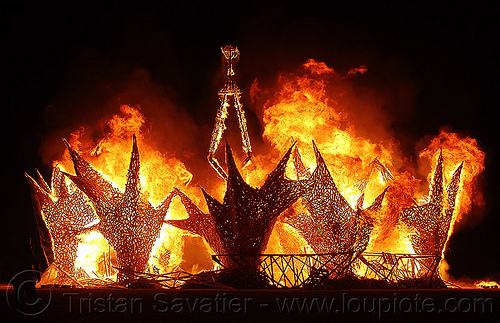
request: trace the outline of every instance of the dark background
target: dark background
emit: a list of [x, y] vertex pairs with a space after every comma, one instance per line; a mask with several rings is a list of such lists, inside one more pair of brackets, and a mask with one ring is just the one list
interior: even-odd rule
[[[220, 74], [220, 45], [236, 43], [243, 55], [238, 67], [245, 72], [238, 83], [247, 94], [253, 79], [272, 82], [281, 71], [292, 72], [310, 57], [341, 70], [364, 64], [370, 69], [363, 82], [390, 95], [385, 108], [392, 117], [390, 124], [406, 156], [415, 157], [415, 144], [427, 135], [437, 135], [441, 126], [448, 125], [453, 130], [477, 139], [486, 156], [486, 170], [480, 180], [485, 189], [486, 206], [472, 208], [470, 218], [477, 219], [451, 237], [446, 256], [454, 276], [475, 279], [490, 277], [500, 280], [499, 253], [500, 240], [498, 148], [498, 52], [494, 52], [499, 28], [495, 11], [489, 2], [461, 4], [446, 1], [438, 6], [397, 2], [368, 5], [362, 2], [347, 4], [308, 1], [294, 5], [279, 2], [230, 4], [206, 2], [189, 2], [185, 4], [165, 1], [162, 5], [109, 3], [105, 5], [86, 2], [65, 6], [42, 4], [3, 3], [1, 12], [2, 104], [2, 191], [0, 235], [1, 255], [0, 280], [8, 281], [17, 260], [23, 258], [21, 242], [31, 235], [37, 256], [42, 258], [27, 182], [22, 174], [39, 169], [48, 178], [51, 170], [42, 160], [39, 153], [45, 134], [57, 126], [47, 120], [48, 107], [63, 95], [78, 95], [77, 83], [96, 71], [109, 71], [109, 62], [127, 68], [144, 68], [149, 70], [153, 81], [164, 86], [172, 101], [187, 110], [196, 123], [211, 128], [218, 103], [215, 94], [221, 84], [214, 81], [214, 75]], [[412, 85], [412, 95], [404, 95], [400, 85], [408, 80]], [[68, 107], [68, 115], [79, 112]], [[76, 93], [61, 94], [66, 88]], [[98, 94], [90, 100], [100, 100]]]

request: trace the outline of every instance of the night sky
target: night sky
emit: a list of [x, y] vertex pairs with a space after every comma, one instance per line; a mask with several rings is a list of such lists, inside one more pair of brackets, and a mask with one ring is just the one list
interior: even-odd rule
[[[43, 4], [1, 4], [2, 84], [2, 204], [0, 232], [1, 257], [0, 280], [8, 281], [17, 258], [23, 258], [20, 243], [31, 235], [37, 257], [42, 257], [25, 172], [33, 175], [36, 167], [48, 180], [51, 170], [41, 157], [40, 149], [48, 133], [57, 130], [64, 134], [66, 130], [63, 120], [69, 116], [86, 116], [81, 110], [106, 98], [105, 94], [97, 92], [91, 98], [92, 80], [113, 80], [130, 70], [141, 68], [149, 71], [153, 81], [164, 88], [173, 104], [183, 107], [197, 124], [208, 129], [212, 126], [218, 102], [216, 92], [220, 86], [221, 62], [219, 47], [231, 43], [238, 46], [242, 54], [238, 67], [242, 74], [238, 84], [247, 94], [254, 79], [270, 84], [283, 72], [292, 72], [311, 57], [341, 71], [363, 64], [370, 70], [361, 83], [387, 96], [386, 112], [392, 116], [390, 125], [405, 155], [415, 157], [415, 145], [428, 135], [435, 136], [443, 126], [476, 139], [486, 155], [486, 169], [479, 181], [485, 189], [486, 206], [472, 208], [467, 225], [451, 237], [446, 256], [454, 276], [475, 279], [490, 277], [500, 280], [500, 228], [499, 175], [498, 97], [498, 53], [494, 49], [497, 41], [498, 19], [491, 6], [476, 4], [460, 5], [450, 1], [436, 7], [393, 2], [383, 5], [356, 3], [348, 5], [309, 1], [294, 6], [277, 3], [257, 5], [255, 1], [233, 7], [219, 3], [165, 1], [162, 5], [108, 4], [81, 3], [67, 7]], [[76, 102], [67, 108], [63, 117], [50, 120], [51, 108]], [[252, 111], [251, 102], [243, 96], [244, 104]], [[208, 146], [208, 142], [199, 151], [204, 152]]]

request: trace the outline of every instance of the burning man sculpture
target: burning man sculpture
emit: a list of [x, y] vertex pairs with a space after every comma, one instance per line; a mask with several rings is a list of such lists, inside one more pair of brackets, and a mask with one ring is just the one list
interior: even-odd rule
[[100, 229], [103, 235], [116, 252], [119, 267], [123, 269], [118, 276], [118, 281], [123, 281], [127, 278], [133, 278], [132, 271], [143, 272], [147, 269], [147, 265], [153, 245], [158, 235], [172, 198], [172, 193], [167, 196], [158, 207], [154, 208], [141, 192], [139, 178], [140, 162], [136, 139], [134, 135], [131, 160], [127, 176], [127, 182], [123, 193], [115, 187], [88, 162], [84, 159], [65, 141], [74, 164], [76, 176], [66, 174], [89, 198], [92, 202], [100, 222]]
[[445, 244], [447, 240], [450, 226], [455, 205], [456, 196], [458, 191], [463, 163], [458, 166], [453, 175], [450, 183], [446, 190], [447, 192], [447, 202], [449, 207], [443, 211], [443, 159], [442, 152], [440, 152], [430, 187], [430, 191], [429, 202], [423, 205], [410, 207], [403, 210], [401, 216], [402, 221], [411, 227], [414, 231], [410, 238], [414, 251], [419, 254], [441, 255]]
[[385, 192], [385, 190], [376, 198], [372, 205], [365, 210], [361, 209], [362, 196], [358, 203], [357, 210], [353, 209], [338, 190], [317, 147], [313, 141], [317, 167], [311, 175], [303, 164], [298, 150], [294, 150], [294, 165], [300, 178], [307, 178], [300, 181], [305, 188], [302, 198], [310, 214], [302, 213], [285, 221], [295, 227], [314, 250], [318, 253], [329, 253], [353, 251], [361, 252], [367, 247], [373, 224], [370, 213], [380, 208]]
[[238, 117], [243, 149], [247, 156], [243, 164], [245, 165], [252, 158], [252, 150], [248, 133], [247, 128], [245, 115], [240, 101], [241, 97], [241, 91], [235, 82], [233, 76], [234, 76], [233, 63], [240, 55], [238, 48], [232, 45], [228, 45], [221, 49], [227, 61], [227, 79], [223, 88], [218, 93], [221, 104], [220, 108], [218, 109], [215, 123], [211, 138], [208, 157], [208, 161], [221, 177], [226, 179], [227, 175], [222, 168], [214, 156], [217, 150], [225, 128], [225, 120], [228, 116], [229, 98], [231, 95], [234, 99], [234, 106]]
[[181, 200], [189, 215], [189, 219], [179, 220], [170, 220], [165, 222], [203, 236], [217, 254], [234, 254], [246, 256], [251, 256], [261, 254], [267, 243], [277, 216], [296, 201], [301, 193], [301, 187], [297, 182], [285, 178], [285, 167], [291, 153], [291, 147], [276, 167], [268, 176], [264, 184], [259, 188], [253, 188], [244, 181], [237, 168], [230, 149], [226, 143], [226, 160], [228, 167], [228, 174], [227, 185], [223, 203], [221, 203], [203, 191], [209, 210], [209, 215], [205, 214], [194, 205], [184, 194], [180, 193]]
[[[95, 229], [90, 226], [98, 220], [87, 198], [83, 192], [75, 187], [69, 187], [66, 183], [64, 175], [58, 167], [54, 165], [52, 176], [51, 189], [38, 172], [38, 183], [31, 177], [27, 174], [25, 174], [32, 188], [34, 202], [39, 204], [41, 212], [53, 242], [54, 263], [59, 269], [57, 279], [64, 279], [75, 274], [75, 260], [77, 255], [78, 241], [77, 236], [87, 230]], [[61, 269], [64, 273], [59, 272]]]

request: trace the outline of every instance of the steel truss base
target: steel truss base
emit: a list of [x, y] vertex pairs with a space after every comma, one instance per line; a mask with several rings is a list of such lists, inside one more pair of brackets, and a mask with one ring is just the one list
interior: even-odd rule
[[437, 268], [441, 259], [440, 255], [406, 254], [395, 254], [383, 252], [376, 253], [372, 252], [366, 252], [358, 256], [356, 262], [353, 263], [353, 268], [358, 275], [363, 278], [371, 278], [384, 280], [388, 282], [395, 283], [402, 280], [413, 279], [433, 279], [437, 273]]
[[403, 280], [416, 279], [429, 280], [437, 276], [437, 268], [441, 259], [440, 255], [395, 254], [383, 252], [377, 253], [367, 253], [345, 252], [341, 253], [305, 254], [264, 254], [251, 256], [241, 255], [213, 255], [212, 259], [221, 265], [230, 263], [236, 266], [259, 272], [273, 285], [280, 288], [299, 288], [308, 285], [321, 285], [327, 280], [334, 280], [342, 277], [348, 273], [363, 279], [374, 279], [383, 280], [389, 283], [396, 283]]
[[273, 286], [284, 288], [298, 288], [308, 284], [318, 283], [326, 279], [336, 279], [346, 272], [346, 271], [356, 258], [354, 252], [344, 252], [342, 253], [306, 254], [264, 254], [251, 256], [237, 255], [213, 255], [212, 259], [220, 264], [224, 264], [231, 263], [246, 269], [260, 272]]

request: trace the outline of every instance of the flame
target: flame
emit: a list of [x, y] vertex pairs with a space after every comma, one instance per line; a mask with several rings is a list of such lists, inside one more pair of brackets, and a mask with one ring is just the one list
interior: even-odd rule
[[[382, 251], [396, 253], [414, 253], [410, 240], [408, 228], [398, 223], [401, 208], [410, 206], [426, 194], [439, 153], [442, 148], [444, 158], [445, 184], [449, 183], [452, 174], [458, 165], [464, 161], [461, 184], [450, 231], [453, 232], [453, 224], [462, 220], [470, 210], [473, 203], [482, 203], [482, 196], [476, 184], [477, 177], [484, 169], [484, 154], [474, 138], [464, 138], [453, 132], [442, 130], [419, 155], [419, 165], [412, 164], [402, 155], [396, 139], [389, 135], [378, 137], [362, 135], [357, 131], [356, 120], [349, 115], [350, 107], [360, 101], [352, 100], [347, 79], [367, 72], [367, 68], [363, 66], [351, 69], [346, 75], [341, 75], [324, 63], [310, 59], [302, 66], [302, 70], [298, 73], [280, 76], [276, 93], [272, 99], [268, 100], [263, 111], [264, 139], [282, 154], [288, 148], [291, 138], [296, 141], [300, 149], [305, 166], [311, 170], [315, 169], [315, 161], [311, 141], [315, 141], [325, 160], [339, 190], [354, 208], [361, 193], [357, 186], [363, 174], [368, 174], [368, 184], [365, 190], [364, 208], [388, 185], [389, 187], [382, 208], [378, 214], [367, 251]], [[375, 157], [392, 173], [394, 180], [385, 181], [381, 173], [367, 171]], [[281, 250], [274, 244], [280, 240], [272, 236], [267, 250]], [[288, 239], [298, 239], [295, 235], [288, 231]], [[290, 167], [289, 177], [295, 178], [294, 169]], [[418, 176], [424, 167], [423, 177]], [[259, 89], [256, 94], [264, 92]]]
[[[148, 122], [146, 118], [141, 112], [140, 107], [121, 105], [119, 113], [114, 115], [104, 123], [101, 129], [103, 136], [97, 143], [87, 136], [85, 127], [81, 127], [70, 135], [69, 141], [72, 146], [99, 171], [121, 190], [125, 188], [127, 167], [130, 159], [130, 144], [133, 133], [137, 136], [141, 160], [141, 168], [140, 175], [141, 189], [148, 197], [152, 205], [158, 205], [168, 193], [176, 186], [182, 187], [185, 191], [189, 192], [193, 189], [187, 187], [192, 178], [192, 174], [188, 171], [184, 164], [171, 154], [163, 153], [155, 149], [155, 145], [148, 136]], [[149, 263], [150, 268], [154, 268], [161, 273], [170, 272], [182, 263], [183, 245], [183, 232], [173, 227], [164, 225], [161, 230], [159, 237], [153, 247]], [[76, 262], [76, 268], [81, 268], [89, 274], [99, 272], [99, 262], [103, 262], [102, 255], [109, 253], [110, 248], [108, 242], [98, 233], [94, 231], [82, 235]], [[72, 172], [72, 162], [67, 149], [61, 159], [54, 163], [67, 172]], [[183, 216], [183, 208], [173, 205], [167, 214], [167, 218], [178, 218]]]
[[500, 286], [497, 282], [493, 281], [482, 281], [475, 283], [475, 287], [478, 288], [484, 288], [482, 289], [492, 288], [496, 289], [500, 288]]
[[93, 231], [81, 235], [77, 253], [77, 257], [75, 263], [75, 268], [82, 270], [88, 275], [92, 277], [93, 276], [110, 278], [116, 280], [116, 271], [112, 269], [112, 266], [116, 266], [116, 257], [106, 240], [98, 231]]
[[[436, 163], [441, 148], [445, 162], [444, 169], [445, 183], [449, 181], [457, 165], [464, 161], [464, 169], [462, 173], [461, 189], [458, 192], [457, 201], [454, 214], [455, 220], [451, 223], [459, 222], [464, 218], [471, 209], [473, 204], [484, 205], [483, 194], [477, 186], [477, 178], [480, 173], [484, 171], [485, 154], [480, 148], [476, 140], [470, 137], [460, 138], [458, 134], [446, 131], [447, 130], [441, 130], [438, 136], [432, 139], [431, 143], [424, 150], [420, 152], [419, 157], [428, 161], [432, 164]], [[427, 179], [429, 182], [432, 175], [430, 171]]]
[[[392, 142], [379, 142], [357, 135], [354, 126], [349, 122], [348, 107], [341, 105], [342, 92], [331, 95], [327, 90], [328, 81], [332, 79], [337, 82], [342, 78], [322, 62], [316, 62], [310, 58], [303, 66], [307, 72], [303, 75], [294, 75], [282, 76], [279, 81], [280, 87], [276, 99], [277, 103], [264, 108], [263, 121], [265, 125], [263, 137], [282, 153], [288, 148], [291, 138], [296, 141], [301, 150], [302, 157], [306, 167], [310, 169], [315, 169], [315, 159], [311, 143], [314, 139], [323, 156], [337, 185], [353, 207], [360, 195], [355, 188], [356, 181], [360, 179], [352, 175], [363, 174], [371, 161], [377, 156], [381, 162], [387, 165], [392, 165], [393, 153]], [[372, 200], [381, 190], [383, 183], [376, 181], [371, 184], [372, 188], [364, 194], [366, 199]]]
[[[381, 251], [395, 253], [414, 253], [407, 228], [399, 224], [399, 215], [402, 208], [413, 205], [418, 200], [425, 198], [439, 152], [443, 150], [445, 183], [449, 183], [451, 175], [459, 164], [464, 161], [462, 178], [449, 234], [456, 230], [455, 224], [465, 219], [474, 204], [484, 203], [476, 179], [484, 169], [485, 155], [475, 139], [443, 130], [419, 153], [417, 165], [403, 156], [397, 141], [388, 131], [382, 136], [373, 136], [359, 130], [356, 120], [348, 113], [354, 104], [368, 104], [354, 100], [350, 82], [351, 78], [361, 76], [369, 70], [364, 66], [359, 66], [342, 75], [322, 62], [309, 59], [298, 72], [280, 76], [275, 94], [262, 108], [263, 142], [271, 147], [271, 153], [262, 155], [256, 152], [251, 163], [242, 170], [242, 175], [250, 185], [259, 186], [264, 182], [266, 176], [290, 146], [292, 138], [297, 142], [305, 167], [312, 171], [316, 166], [311, 140], [315, 141], [339, 190], [354, 209], [361, 194], [360, 183], [365, 180], [363, 208], [368, 206], [388, 186], [381, 210], [376, 215], [375, 224], [367, 251]], [[176, 185], [201, 207], [206, 209], [201, 193], [197, 188], [190, 185], [193, 175], [177, 157], [175, 151], [163, 152], [158, 150], [149, 133], [151, 125], [138, 107], [123, 105], [118, 113], [102, 122], [97, 132], [81, 127], [70, 135], [69, 142], [80, 154], [119, 188], [124, 189], [128, 164], [130, 159], [130, 141], [134, 133], [137, 137], [141, 160], [140, 180], [143, 192], [147, 194], [152, 204], [157, 205]], [[171, 271], [182, 264], [184, 253], [184, 238], [190, 234], [171, 226], [164, 225], [154, 246], [149, 265], [162, 273]], [[102, 274], [103, 255], [107, 255], [112, 261], [113, 253], [106, 241], [94, 232], [82, 235], [76, 265], [89, 273]], [[265, 253], [313, 253], [312, 249], [293, 227], [278, 221], [270, 237]], [[167, 215], [167, 219], [181, 219], [187, 217], [184, 207], [174, 198]], [[54, 162], [65, 171], [71, 173], [73, 165], [67, 150], [59, 161]], [[372, 162], [376, 159], [393, 174], [390, 181], [379, 171], [374, 170]], [[301, 203], [296, 203], [282, 216], [291, 216], [299, 212], [308, 212]], [[225, 184], [214, 181], [211, 188], [216, 198], [223, 195]], [[264, 94], [255, 81], [251, 88], [256, 95]], [[287, 168], [289, 178], [297, 178], [292, 166]]]

